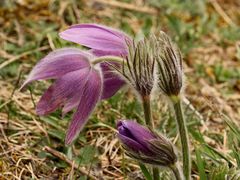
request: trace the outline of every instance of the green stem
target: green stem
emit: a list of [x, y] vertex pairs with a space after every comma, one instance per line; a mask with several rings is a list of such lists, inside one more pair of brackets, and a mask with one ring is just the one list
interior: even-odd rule
[[[152, 128], [154, 127], [152, 117], [151, 107], [150, 96], [143, 96], [142, 98], [144, 113], [145, 121], [146, 125], [147, 125]], [[159, 169], [157, 167], [153, 167], [152, 171], [153, 173], [153, 180], [158, 180], [160, 179], [159, 174]]]
[[93, 60], [92, 63], [93, 65], [104, 62], [110, 62], [108, 61], [113, 62], [123, 63], [124, 61], [124, 59], [119, 57], [113, 56], [101, 56], [103, 57], [99, 57]]
[[152, 169], [153, 173], [153, 180], [160, 180], [159, 171], [160, 170], [156, 167], [153, 167], [153, 171]]
[[170, 168], [172, 171], [174, 175], [176, 180], [183, 180], [182, 170], [181, 169], [178, 163], [175, 164], [171, 166], [170, 167]]
[[183, 169], [184, 175], [186, 180], [190, 180], [191, 165], [190, 154], [188, 138], [188, 134], [185, 120], [183, 115], [181, 101], [180, 97], [172, 97], [171, 99], [173, 103], [174, 107], [174, 109], [178, 126], [178, 130], [180, 135], [180, 138], [182, 146], [183, 165]]
[[146, 125], [147, 125], [151, 128], [153, 128], [152, 115], [151, 111], [150, 96], [145, 96], [143, 97], [142, 98], [143, 106], [145, 121]]

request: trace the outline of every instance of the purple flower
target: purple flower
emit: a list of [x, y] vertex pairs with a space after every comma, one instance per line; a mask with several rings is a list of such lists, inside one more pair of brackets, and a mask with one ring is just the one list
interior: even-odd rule
[[68, 129], [65, 141], [66, 144], [70, 144], [77, 136], [87, 121], [91, 113], [99, 101], [99, 100], [108, 98], [114, 95], [125, 83], [118, 75], [114, 73], [107, 63], [101, 63], [99, 68], [95, 68], [99, 65], [94, 64], [94, 59], [100, 56], [113, 55], [123, 57], [127, 55], [127, 47], [126, 42], [132, 40], [126, 35], [119, 31], [102, 26], [93, 24], [83, 24], [72, 26], [64, 32], [60, 33], [60, 37], [67, 40], [78, 43], [91, 48], [91, 51], [85, 51], [75, 48], [64, 48], [53, 51], [39, 62], [32, 70], [22, 87], [35, 80], [52, 79], [57, 79], [46, 91], [41, 98], [37, 105], [36, 110], [39, 115], [45, 115], [50, 113], [61, 107], [64, 114], [76, 108], [76, 111]]
[[[122, 32], [102, 25], [92, 24], [80, 24], [78, 25], [74, 25], [59, 34], [61, 38], [72, 42], [80, 44], [87, 47], [91, 49], [91, 53], [97, 56], [101, 56], [112, 55], [124, 57], [128, 55], [128, 48], [127, 44], [133, 40], [129, 36]], [[112, 72], [112, 68], [111, 68], [105, 63], [101, 63], [101, 67], [103, 75], [103, 93], [101, 98], [104, 99], [108, 98], [114, 95], [125, 83], [117, 74]]]
[[50, 113], [54, 111], [59, 107], [63, 107], [63, 114], [64, 114], [75, 108], [77, 109], [70, 124], [67, 133], [65, 141], [66, 144], [70, 144], [76, 137], [87, 121], [89, 116], [95, 107], [100, 98], [102, 94], [102, 88], [103, 84], [101, 74], [102, 73], [90, 64], [91, 60], [95, 57], [87, 52], [74, 48], [64, 48], [52, 52], [40, 61], [33, 69], [25, 82], [22, 87], [31, 82], [35, 80], [50, 79], [57, 79], [46, 91], [41, 98], [37, 105], [36, 110], [39, 115], [45, 115]]
[[174, 148], [172, 144], [168, 139], [161, 135], [155, 133], [133, 121], [127, 120], [122, 120], [117, 123], [118, 135], [119, 138], [122, 143], [124, 148], [126, 149], [126, 153], [131, 157], [142, 162], [154, 165], [169, 166], [174, 164], [177, 160], [177, 156], [174, 150]]

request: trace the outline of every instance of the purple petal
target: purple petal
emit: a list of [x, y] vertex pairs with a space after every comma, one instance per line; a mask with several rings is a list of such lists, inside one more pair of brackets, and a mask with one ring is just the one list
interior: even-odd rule
[[113, 72], [112, 68], [109, 68], [109, 65], [105, 64], [106, 63], [101, 63], [101, 70], [102, 68], [104, 82], [103, 87], [102, 99], [106, 99], [112, 97], [124, 84], [125, 86], [125, 81], [122, 79], [120, 77], [116, 72]]
[[124, 121], [120, 121], [122, 122], [121, 127], [125, 128], [131, 133], [131, 137], [141, 144], [145, 146], [146, 145], [147, 147], [147, 141], [153, 139], [155, 139], [156, 138], [154, 134], [149, 130], [143, 126], [142, 126], [139, 124], [133, 121], [129, 120], [122, 120]]
[[74, 115], [73, 119], [70, 124], [67, 133], [65, 141], [66, 144], [70, 144], [77, 136], [85, 124], [87, 122], [88, 118], [95, 107], [101, 96], [102, 88], [102, 80], [100, 75], [98, 71], [92, 68], [88, 75], [88, 78], [81, 96], [81, 99], [76, 112]]
[[76, 48], [61, 48], [63, 49], [59, 49], [52, 52], [40, 61], [32, 70], [24, 84], [23, 84], [21, 88], [25, 86], [28, 83], [35, 80], [45, 79], [56, 78], [60, 77], [69, 72], [81, 69], [90, 66], [89, 62], [89, 58], [91, 58], [91, 54], [87, 52], [82, 51]]
[[137, 153], [141, 152], [145, 154], [148, 154], [149, 152], [148, 148], [145, 147], [141, 144], [136, 141], [135, 141], [132, 139], [128, 138], [128, 137], [123, 135], [119, 133], [118, 132], [118, 137], [125, 146], [131, 150]]
[[127, 131], [129, 130], [127, 129], [122, 126], [118, 126], [117, 131], [118, 129], [119, 134], [120, 134], [127, 137], [131, 139], [133, 139], [131, 132]]
[[72, 110], [73, 109], [77, 107], [80, 101], [80, 99], [78, 98], [71, 98], [68, 100], [69, 101], [65, 103], [63, 108], [62, 111], [62, 115], [65, 116], [65, 114]]
[[[68, 111], [75, 107], [75, 102], [80, 102], [81, 94], [82, 90], [84, 87], [86, 83], [90, 69], [91, 68], [86, 68], [79, 70], [71, 72], [70, 72], [60, 78], [52, 85], [49, 88], [44, 94], [41, 98], [37, 106], [36, 110], [39, 115], [45, 115], [57, 109], [57, 108], [65, 103], [66, 103], [70, 106], [67, 109]], [[66, 109], [65, 112], [66, 114]]]
[[127, 48], [126, 41], [131, 41], [131, 40], [127, 35], [122, 32], [119, 31], [105, 26], [94, 24], [78, 24], [80, 25], [75, 25], [64, 31], [59, 34], [61, 38], [69, 41], [77, 43], [83, 45], [92, 49], [100, 50], [101, 51], [114, 52], [122, 54], [126, 54], [127, 52]]
[[125, 52], [111, 51], [104, 51], [93, 49], [89, 50], [89, 52], [90, 52], [96, 56], [100, 57], [101, 56], [109, 56], [110, 55], [123, 57], [127, 56], [128, 52], [126, 51], [127, 52], [123, 51]]
[[117, 77], [116, 78], [106, 79], [104, 79], [103, 90], [102, 96], [101, 99], [107, 99], [111, 97], [117, 93], [117, 91], [125, 85], [125, 81], [122, 80]]

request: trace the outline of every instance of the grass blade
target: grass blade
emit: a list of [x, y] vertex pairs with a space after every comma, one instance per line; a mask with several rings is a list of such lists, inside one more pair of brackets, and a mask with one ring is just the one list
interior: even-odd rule
[[196, 158], [197, 162], [196, 162], [198, 167], [200, 178], [200, 180], [206, 180], [207, 178], [207, 176], [205, 172], [204, 161], [201, 156], [201, 154], [198, 148], [194, 148], [196, 149]]
[[152, 177], [149, 171], [148, 170], [145, 165], [140, 163], [140, 167], [142, 172], [144, 175], [146, 179], [147, 180], [152, 180]]

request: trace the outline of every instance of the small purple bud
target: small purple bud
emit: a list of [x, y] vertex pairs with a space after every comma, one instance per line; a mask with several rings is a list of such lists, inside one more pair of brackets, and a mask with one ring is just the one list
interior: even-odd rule
[[161, 135], [157, 134], [154, 132], [144, 127], [133, 121], [129, 120], [120, 120], [117, 124], [118, 133], [118, 137], [122, 143], [123, 146], [126, 151], [126, 154], [133, 158], [142, 162], [145, 163], [152, 164], [150, 165], [170, 166], [176, 163], [177, 161], [177, 156], [175, 152], [174, 148], [172, 144], [168, 139]]

